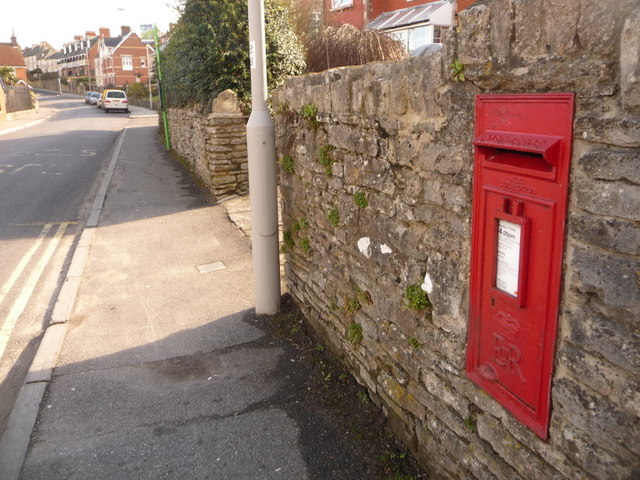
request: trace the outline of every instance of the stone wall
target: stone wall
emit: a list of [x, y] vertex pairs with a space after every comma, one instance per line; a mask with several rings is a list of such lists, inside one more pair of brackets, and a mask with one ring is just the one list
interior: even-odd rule
[[168, 112], [169, 125], [173, 149], [188, 162], [197, 176], [205, 185], [216, 201], [222, 201], [227, 198], [248, 193], [248, 173], [246, 135], [246, 123], [247, 119], [241, 111], [234, 93], [229, 90], [220, 94], [214, 102], [211, 114], [204, 115], [195, 110], [170, 108]]
[[[281, 175], [287, 286], [311, 324], [347, 365], [389, 417], [395, 430], [436, 478], [487, 479], [640, 479], [640, 62], [640, 4], [634, 0], [496, 0], [479, 2], [460, 14], [458, 31], [451, 32], [442, 51], [406, 61], [337, 69], [290, 79], [273, 97]], [[474, 97], [481, 93], [576, 92], [576, 111], [563, 282], [552, 387], [550, 438], [542, 441], [464, 375], [468, 319], [473, 146]], [[406, 297], [408, 286], [430, 283], [429, 305], [417, 311]], [[457, 57], [464, 66], [465, 81], [454, 81], [450, 66]]]

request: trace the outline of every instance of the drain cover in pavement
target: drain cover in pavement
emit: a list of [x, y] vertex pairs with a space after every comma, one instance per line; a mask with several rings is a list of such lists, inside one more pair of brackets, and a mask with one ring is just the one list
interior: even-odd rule
[[216, 263], [212, 263], [198, 266], [197, 268], [201, 274], [227, 269], [226, 268], [226, 266], [221, 262], [214, 262]]

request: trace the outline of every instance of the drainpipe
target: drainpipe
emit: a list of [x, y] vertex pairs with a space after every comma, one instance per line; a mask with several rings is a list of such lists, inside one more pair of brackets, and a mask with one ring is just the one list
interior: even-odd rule
[[363, 16], [363, 30], [367, 29], [369, 22], [369, 17], [370, 11], [369, 13], [370, 7], [370, 0], [363, 0], [363, 11], [364, 9]]
[[267, 107], [267, 91], [264, 10], [264, 0], [248, 0], [252, 106], [252, 110], [247, 125], [247, 138], [251, 215], [253, 267], [256, 313], [272, 315], [278, 312], [280, 304], [280, 273], [278, 245], [277, 178], [275, 152], [275, 137], [274, 124]]

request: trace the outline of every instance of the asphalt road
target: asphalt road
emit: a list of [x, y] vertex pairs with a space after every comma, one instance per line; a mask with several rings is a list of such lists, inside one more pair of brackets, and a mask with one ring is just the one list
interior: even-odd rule
[[52, 305], [68, 267], [70, 250], [88, 217], [91, 205], [114, 145], [129, 116], [125, 114], [108, 114], [84, 103], [84, 99], [74, 96], [42, 95], [39, 105], [59, 109], [58, 113], [47, 122], [0, 137], [0, 435], [4, 429], [7, 419], [52, 311]]

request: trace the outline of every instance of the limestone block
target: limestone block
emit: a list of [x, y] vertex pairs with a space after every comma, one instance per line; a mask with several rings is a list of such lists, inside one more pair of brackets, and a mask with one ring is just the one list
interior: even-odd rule
[[627, 110], [637, 112], [640, 110], [640, 7], [636, 6], [635, 10], [631, 14], [625, 21], [620, 40], [620, 84], [622, 100], [623, 105]]
[[619, 34], [625, 19], [630, 12], [630, 6], [638, 3], [634, 0], [617, 0], [614, 5], [609, 2], [605, 2], [597, 0], [580, 0], [580, 18], [578, 22], [578, 28], [577, 32], [581, 46], [587, 52], [604, 56], [613, 56], [616, 49]]
[[588, 352], [592, 352], [600, 356], [630, 372], [640, 370], [640, 338], [638, 331], [637, 319], [632, 318], [625, 321], [620, 319], [607, 317], [601, 311], [601, 302], [591, 296], [579, 292], [568, 297], [566, 309], [560, 317], [560, 333], [562, 338]]
[[640, 426], [637, 421], [637, 412], [630, 412], [620, 408], [603, 397], [585, 388], [574, 381], [567, 378], [561, 378], [554, 383], [554, 394], [555, 404], [559, 414], [567, 424], [590, 434], [592, 441], [600, 448], [620, 456], [629, 458], [629, 453], [640, 456]]
[[459, 36], [458, 49], [458, 57], [467, 67], [482, 66], [491, 59], [491, 49], [490, 44], [491, 40], [490, 33], [492, 8], [487, 5], [481, 4], [470, 9], [460, 16], [460, 21], [458, 29], [461, 33]]
[[640, 226], [638, 222], [628, 221], [618, 218], [597, 216], [581, 211], [574, 211], [569, 214], [568, 227], [568, 234], [573, 238], [580, 242], [592, 245], [609, 251], [633, 255], [640, 255]]

